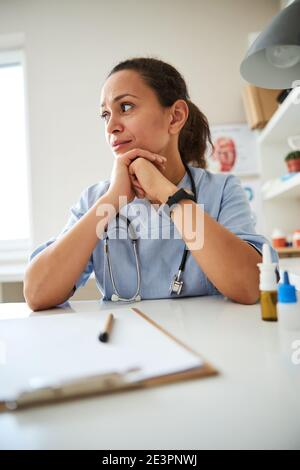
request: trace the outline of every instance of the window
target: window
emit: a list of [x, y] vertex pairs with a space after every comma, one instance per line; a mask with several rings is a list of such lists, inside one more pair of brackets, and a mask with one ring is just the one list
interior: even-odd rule
[[18, 50], [14, 51], [0, 51], [0, 250], [15, 250], [25, 249], [29, 242], [30, 237], [27, 156], [26, 147], [26, 123], [24, 89], [24, 65], [22, 52]]

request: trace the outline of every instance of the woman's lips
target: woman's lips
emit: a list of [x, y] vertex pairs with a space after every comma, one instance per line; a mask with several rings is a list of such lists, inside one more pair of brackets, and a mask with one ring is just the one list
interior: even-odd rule
[[112, 147], [114, 148], [112, 149], [116, 150], [126, 145], [132, 141], [126, 141], [128, 142], [121, 143]]

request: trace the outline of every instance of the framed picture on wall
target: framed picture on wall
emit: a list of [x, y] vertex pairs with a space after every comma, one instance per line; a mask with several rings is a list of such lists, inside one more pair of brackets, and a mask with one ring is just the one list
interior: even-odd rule
[[229, 172], [239, 176], [259, 175], [260, 171], [259, 167], [258, 148], [256, 137], [256, 133], [250, 130], [247, 124], [235, 124], [230, 125], [218, 125], [210, 127], [212, 139], [215, 149], [207, 155], [207, 169], [213, 172]]

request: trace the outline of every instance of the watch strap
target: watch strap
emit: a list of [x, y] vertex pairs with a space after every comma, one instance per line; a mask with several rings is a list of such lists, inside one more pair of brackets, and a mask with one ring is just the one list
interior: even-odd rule
[[180, 188], [180, 189], [173, 194], [174, 195], [169, 196], [168, 200], [166, 201], [166, 205], [170, 206], [169, 207], [169, 208], [180, 201], [186, 199], [195, 201], [195, 197], [193, 193], [188, 193], [184, 188]]

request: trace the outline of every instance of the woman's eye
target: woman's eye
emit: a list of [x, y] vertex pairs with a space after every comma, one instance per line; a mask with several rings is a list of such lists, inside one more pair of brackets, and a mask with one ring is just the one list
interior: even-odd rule
[[[121, 108], [127, 106], [132, 107], [135, 106], [129, 103], [121, 103]], [[103, 113], [102, 113], [100, 117], [101, 117], [101, 118], [106, 120], [106, 118], [109, 113], [105, 112]], [[126, 108], [125, 111], [126, 113]]]
[[124, 106], [133, 106], [129, 103], [123, 103], [122, 102], [121, 107]]

